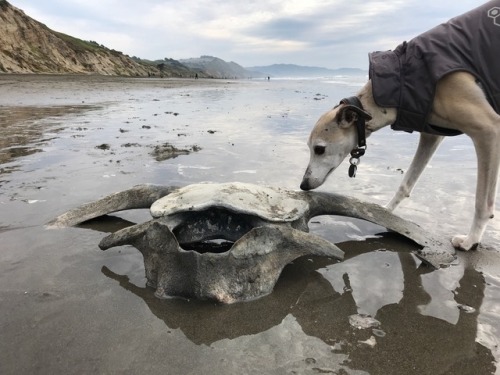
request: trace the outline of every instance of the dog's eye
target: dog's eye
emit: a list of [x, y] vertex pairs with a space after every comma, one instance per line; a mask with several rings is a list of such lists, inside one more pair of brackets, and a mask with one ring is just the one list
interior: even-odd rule
[[326, 147], [324, 146], [315, 146], [314, 149], [314, 153], [317, 155], [323, 155], [325, 151]]

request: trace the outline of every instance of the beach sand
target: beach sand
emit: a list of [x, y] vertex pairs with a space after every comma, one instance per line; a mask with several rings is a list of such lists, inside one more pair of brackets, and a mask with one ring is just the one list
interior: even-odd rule
[[[107, 233], [150, 218], [147, 210], [135, 210], [73, 228], [49, 230], [44, 225], [61, 213], [114, 192], [144, 183], [182, 186], [203, 181], [218, 182], [238, 181], [298, 189], [308, 159], [307, 136], [319, 115], [359, 89], [363, 79], [343, 76], [328, 80], [271, 80], [253, 81], [140, 79], [88, 76], [0, 75], [0, 374], [142, 373], [161, 374], [498, 374], [500, 332], [500, 219], [493, 219], [478, 250], [460, 254], [452, 266], [432, 271], [410, 253], [416, 245], [367, 222], [337, 217], [316, 217], [310, 224], [311, 230], [334, 242], [346, 252], [346, 259], [339, 263], [319, 258], [305, 257], [286, 267], [272, 294], [256, 301], [222, 306], [209, 301], [172, 299], [159, 301], [146, 286], [141, 253], [129, 246], [102, 251], [96, 246]], [[446, 240], [456, 233], [466, 233], [473, 213], [476, 167], [474, 148], [466, 136], [446, 139], [411, 196], [396, 212]], [[371, 136], [355, 180], [347, 177], [347, 163], [342, 164], [320, 190], [340, 193], [381, 204], [388, 202], [410, 163], [419, 135], [383, 130]]]

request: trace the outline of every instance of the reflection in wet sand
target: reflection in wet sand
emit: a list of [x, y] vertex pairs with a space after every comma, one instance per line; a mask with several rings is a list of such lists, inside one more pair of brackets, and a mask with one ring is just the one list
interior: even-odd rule
[[[98, 109], [98, 106], [88, 105], [82, 105], [78, 106], [68, 105], [69, 106], [27, 107], [22, 106], [10, 107], [0, 107], [0, 130], [2, 135], [0, 138], [0, 164], [6, 164], [11, 162], [20, 157], [31, 155], [35, 153], [42, 152], [42, 147], [55, 138], [55, 135], [66, 127], [55, 119], [66, 116], [83, 113], [89, 111]], [[2, 168], [0, 174], [12, 171], [12, 169]], [[50, 136], [46, 137], [49, 132]]]
[[[286, 267], [272, 294], [256, 301], [223, 306], [201, 301], [171, 300], [158, 300], [150, 289], [139, 287], [129, 282], [128, 277], [116, 274], [106, 267], [102, 269], [103, 274], [119, 282], [122, 287], [143, 299], [151, 311], [171, 329], [180, 329], [193, 343], [217, 346], [219, 341], [231, 340], [231, 347], [240, 347], [239, 341], [248, 342], [248, 336], [256, 335], [286, 323], [296, 322], [305, 336], [317, 338], [334, 350], [328, 361], [329, 369], [364, 370], [371, 374], [389, 374], [393, 372], [422, 374], [493, 373], [495, 368], [493, 356], [487, 348], [476, 342], [478, 312], [483, 299], [484, 281], [482, 274], [468, 267], [455, 274], [458, 278], [426, 288], [423, 281], [430, 270], [424, 266], [411, 254], [386, 251], [382, 253], [372, 252], [380, 242], [380, 237], [360, 242], [343, 243], [343, 248], [347, 249], [345, 262], [331, 264], [325, 259], [305, 257]], [[456, 312], [458, 319], [452, 323], [438, 315], [422, 314], [420, 306], [426, 306], [445, 291], [449, 281], [458, 286], [452, 290], [454, 297], [443, 308]], [[381, 322], [376, 328], [360, 329], [349, 324], [349, 317], [355, 314], [367, 314]], [[389, 239], [385, 245], [401, 247], [397, 239]], [[426, 347], [425, 351], [416, 353], [415, 345]], [[311, 357], [317, 366], [325, 359]], [[462, 304], [471, 307], [467, 312], [458, 307]], [[256, 345], [262, 345], [257, 335], [254, 341]], [[388, 278], [392, 285], [387, 285]]]
[[[489, 350], [476, 342], [477, 328], [477, 309], [482, 305], [484, 286], [482, 274], [472, 269], [467, 269], [457, 281], [463, 286], [454, 290], [457, 301], [451, 300], [446, 308], [455, 311], [461, 315], [455, 324], [436, 316], [421, 314], [419, 307], [427, 304], [435, 298], [439, 298], [447, 285], [434, 285], [431, 290], [425, 288], [421, 280], [427, 276], [416, 265], [415, 260], [410, 254], [398, 253], [404, 277], [404, 283], [399, 285], [403, 294], [401, 299], [396, 303], [389, 303], [379, 308], [375, 316], [381, 323], [380, 329], [386, 334], [381, 338], [376, 337], [377, 344], [372, 348], [358, 346], [350, 351], [351, 367], [366, 370], [373, 374], [391, 374], [396, 367], [400, 373], [452, 374], [461, 373], [492, 373], [495, 369], [493, 356]], [[463, 303], [476, 309], [476, 312], [469, 313], [459, 310], [457, 303]], [[422, 346], [426, 349], [416, 354], [414, 345]], [[372, 287], [364, 289], [364, 294], [371, 294]]]

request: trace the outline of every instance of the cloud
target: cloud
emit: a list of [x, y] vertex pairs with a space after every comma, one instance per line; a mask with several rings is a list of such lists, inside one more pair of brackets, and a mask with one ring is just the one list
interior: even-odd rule
[[87, 40], [92, 40], [128, 54], [151, 59], [167, 57], [179, 59], [209, 54], [247, 66], [268, 64], [281, 62], [332, 67], [349, 66], [367, 68], [367, 53], [374, 50], [392, 49], [398, 44], [452, 17], [477, 6], [476, 0], [442, 0], [438, 2], [427, 0], [352, 0], [348, 1], [330, 0], [252, 0], [238, 1], [216, 0], [145, 0], [141, 1], [131, 0], [9, 0], [13, 5], [21, 8], [30, 16], [44, 23], [51, 28]]

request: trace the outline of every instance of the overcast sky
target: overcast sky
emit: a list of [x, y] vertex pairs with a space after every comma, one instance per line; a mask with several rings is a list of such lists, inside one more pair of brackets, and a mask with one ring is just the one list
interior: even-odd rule
[[265, 65], [284, 63], [332, 68], [351, 67], [367, 69], [368, 65], [367, 53], [371, 51], [393, 49], [402, 41], [407, 40], [432, 27], [483, 3], [475, 0], [239, 0], [7, 0], [13, 5], [21, 9], [29, 16], [45, 24], [50, 28], [86, 40], [92, 40], [129, 55], [153, 60], [167, 57], [177, 59], [211, 55], [246, 66]]

